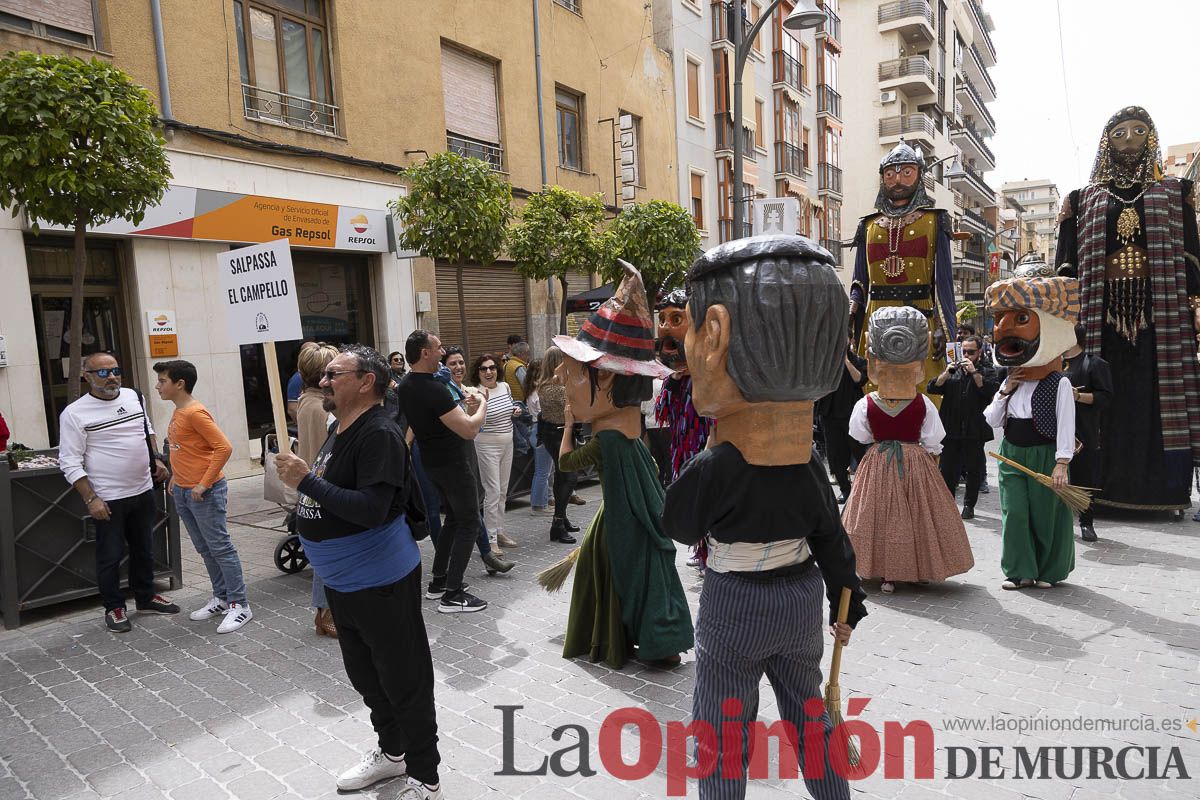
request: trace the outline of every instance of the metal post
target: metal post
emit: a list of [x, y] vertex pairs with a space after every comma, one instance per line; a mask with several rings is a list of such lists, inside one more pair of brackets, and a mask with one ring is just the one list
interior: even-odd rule
[[166, 55], [160, 4], [159, 0], [151, 0], [152, 29], [155, 41], [155, 49], [160, 95], [160, 102], [162, 117], [167, 120], [173, 120]]
[[773, 0], [761, 14], [759, 19], [746, 34], [742, 12], [745, 0], [732, 0], [731, 7], [734, 16], [732, 33], [734, 46], [733, 137], [734, 162], [733, 167], [733, 212], [732, 239], [744, 237], [744, 199], [743, 195], [744, 141], [742, 124], [743, 90], [742, 75], [755, 38], [783, 1]]

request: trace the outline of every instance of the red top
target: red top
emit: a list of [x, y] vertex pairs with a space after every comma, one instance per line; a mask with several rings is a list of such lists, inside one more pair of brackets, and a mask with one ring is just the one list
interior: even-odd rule
[[0, 451], [6, 451], [8, 439], [10, 435], [10, 432], [2, 415], [0, 415]]
[[872, 395], [867, 395], [867, 419], [872, 433], [876, 441], [896, 440], [903, 442], [919, 442], [921, 430], [926, 413], [926, 405], [920, 394], [906, 407], [894, 416], [888, 414], [877, 405]]

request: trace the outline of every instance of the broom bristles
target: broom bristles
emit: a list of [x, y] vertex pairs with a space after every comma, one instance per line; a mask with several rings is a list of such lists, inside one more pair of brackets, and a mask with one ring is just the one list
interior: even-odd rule
[[1084, 511], [1092, 504], [1091, 490], [1081, 487], [1068, 484], [1060, 488], [1055, 488], [1051, 477], [1028, 468], [995, 452], [988, 452], [991, 456], [1021, 471], [1037, 480], [1042, 485], [1050, 489], [1070, 508], [1076, 512]]
[[571, 572], [577, 560], [580, 548], [577, 547], [569, 554], [557, 563], [537, 574], [537, 581], [545, 591], [552, 593], [560, 590]]
[[[825, 705], [834, 730], [844, 723], [844, 719], [841, 712], [840, 688], [839, 684], [827, 683], [825, 691]], [[861, 760], [861, 755], [854, 738], [847, 735], [845, 739], [847, 750], [847, 758], [850, 766], [857, 767]]]

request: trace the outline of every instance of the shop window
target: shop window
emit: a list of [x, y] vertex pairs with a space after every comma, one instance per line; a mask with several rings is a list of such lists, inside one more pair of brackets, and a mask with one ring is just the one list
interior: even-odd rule
[[234, 0], [233, 5], [244, 113], [247, 118], [333, 135], [338, 133], [338, 108], [334, 105], [330, 72], [328, 27], [323, 0]]

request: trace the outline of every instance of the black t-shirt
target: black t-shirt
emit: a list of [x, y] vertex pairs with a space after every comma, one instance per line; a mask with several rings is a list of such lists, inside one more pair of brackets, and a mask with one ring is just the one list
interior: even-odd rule
[[403, 488], [405, 484], [406, 446], [399, 428], [383, 406], [377, 406], [365, 411], [345, 432], [329, 434], [309, 473], [300, 484], [300, 501], [297, 507], [297, 532], [306, 539], [318, 541], [356, 534], [392, 520], [403, 511]]
[[422, 464], [429, 466], [441, 466], [458, 463], [465, 460], [468, 453], [467, 441], [443, 424], [440, 418], [455, 408], [456, 404], [447, 386], [430, 374], [410, 372], [397, 388], [400, 410], [406, 418], [420, 447]]

